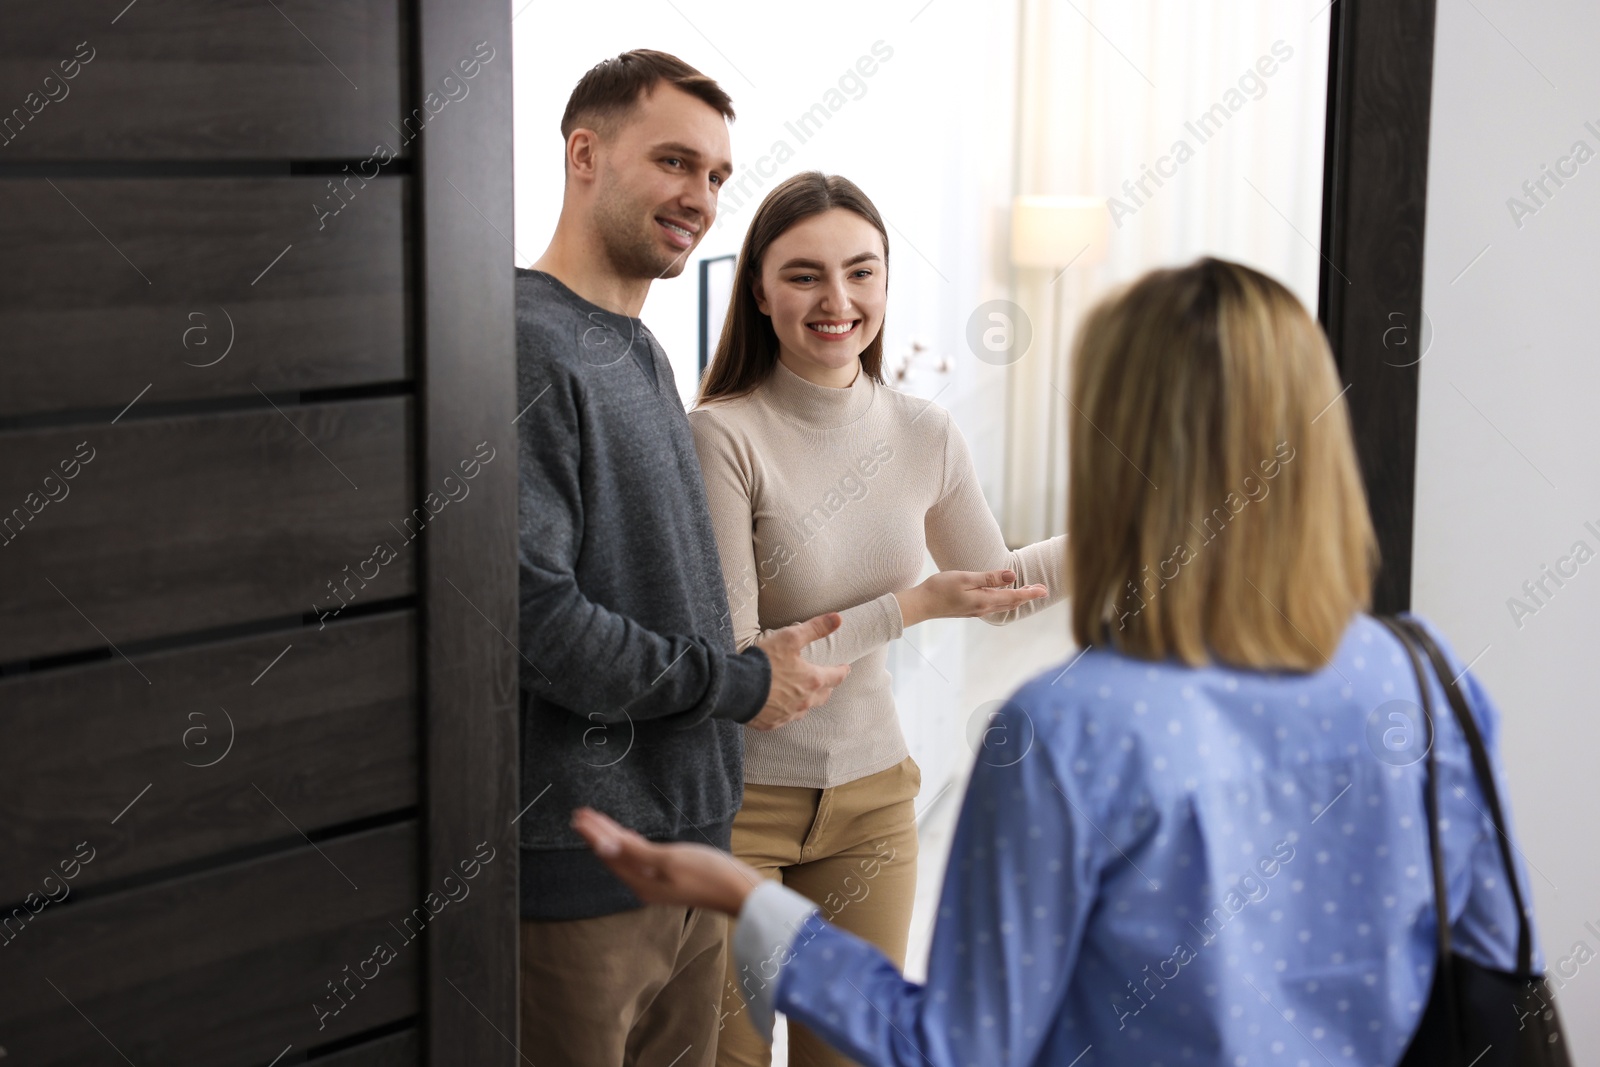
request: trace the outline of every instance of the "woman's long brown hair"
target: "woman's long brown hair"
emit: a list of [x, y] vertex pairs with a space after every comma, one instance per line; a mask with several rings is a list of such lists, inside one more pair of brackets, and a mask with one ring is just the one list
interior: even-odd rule
[[[769, 317], [758, 310], [753, 289], [760, 276], [764, 256], [772, 243], [795, 224], [835, 208], [852, 211], [872, 224], [881, 234], [884, 247], [884, 270], [887, 277], [889, 244], [887, 229], [875, 205], [854, 183], [843, 177], [810, 170], [793, 176], [772, 190], [758, 207], [739, 253], [730, 306], [713, 357], [704, 376], [696, 403], [741, 396], [751, 392], [771, 374], [778, 357], [778, 341]], [[859, 356], [863, 373], [882, 385], [883, 332], [881, 328]]]

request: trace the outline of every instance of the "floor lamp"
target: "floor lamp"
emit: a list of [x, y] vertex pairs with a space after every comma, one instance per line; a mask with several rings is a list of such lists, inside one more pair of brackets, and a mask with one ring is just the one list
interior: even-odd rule
[[1068, 348], [1066, 342], [1074, 322], [1069, 317], [1081, 304], [1084, 269], [1104, 261], [1108, 242], [1108, 214], [1103, 198], [1080, 196], [1017, 196], [1012, 204], [1011, 261], [1019, 270], [1016, 289], [1019, 303], [1030, 315], [1048, 317], [1048, 328], [1038, 332], [1049, 339], [1046, 347], [1031, 359], [1024, 357], [1011, 365], [1005, 530], [1008, 541], [1019, 546], [1065, 532], [1065, 481]]

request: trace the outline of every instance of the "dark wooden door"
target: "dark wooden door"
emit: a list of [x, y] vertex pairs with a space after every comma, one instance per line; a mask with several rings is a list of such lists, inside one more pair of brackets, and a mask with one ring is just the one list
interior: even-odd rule
[[516, 1054], [516, 614], [509, 7], [479, 0], [97, 0], [77, 4], [7, 4], [0, 27], [0, 1063], [38, 1064], [513, 1064]]

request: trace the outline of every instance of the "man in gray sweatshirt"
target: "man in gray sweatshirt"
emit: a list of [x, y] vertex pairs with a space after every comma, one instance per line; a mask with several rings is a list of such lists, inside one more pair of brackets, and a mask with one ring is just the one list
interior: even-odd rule
[[726, 918], [710, 910], [644, 905], [598, 861], [568, 823], [574, 807], [593, 806], [652, 839], [698, 841], [726, 849], [743, 791], [742, 730], [779, 728], [825, 700], [850, 668], [817, 666], [802, 659], [802, 647], [839, 626], [837, 612], [798, 623], [737, 654], [697, 454], [670, 364], [638, 314], [653, 279], [677, 276], [715, 216], [718, 190], [729, 175], [731, 103], [714, 81], [664, 52], [634, 51], [601, 63], [579, 80], [563, 116], [566, 179], [561, 216], [549, 247], [532, 270], [517, 269], [521, 723], [521, 1047], [543, 1067], [620, 1067], [633, 1064], [713, 1065], [724, 969]]

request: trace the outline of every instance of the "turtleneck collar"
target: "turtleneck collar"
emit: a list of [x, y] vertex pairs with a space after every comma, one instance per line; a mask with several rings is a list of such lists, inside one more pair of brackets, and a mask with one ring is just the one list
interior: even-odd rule
[[865, 414], [874, 397], [876, 383], [859, 368], [851, 385], [843, 388], [818, 385], [798, 375], [780, 361], [775, 359], [773, 370], [762, 386], [766, 399], [781, 412], [793, 420], [814, 428], [831, 429], [850, 424]]

